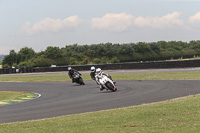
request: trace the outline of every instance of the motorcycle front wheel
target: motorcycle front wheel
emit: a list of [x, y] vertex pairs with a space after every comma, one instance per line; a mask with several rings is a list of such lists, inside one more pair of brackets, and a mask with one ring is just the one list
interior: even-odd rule
[[79, 78], [79, 81], [80, 85], [85, 85], [85, 83], [84, 83], [82, 78]]
[[115, 86], [113, 86], [113, 84], [109, 82], [108, 82], [104, 85], [106, 85], [106, 87], [114, 92], [117, 90]]

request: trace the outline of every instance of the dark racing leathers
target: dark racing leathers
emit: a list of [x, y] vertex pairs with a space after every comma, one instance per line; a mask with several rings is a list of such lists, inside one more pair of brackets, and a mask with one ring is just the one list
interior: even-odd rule
[[96, 71], [92, 71], [90, 74], [91, 78], [92, 79], [96, 81], [97, 85], [99, 85], [99, 83], [96, 79], [95, 77], [96, 75]]
[[93, 71], [90, 73], [91, 79], [95, 80], [95, 76], [96, 74], [95, 73], [97, 72]]
[[76, 82], [74, 81], [74, 77], [73, 76], [74, 72], [76, 72], [81, 75], [77, 70], [73, 69], [71, 69], [68, 73], [69, 77], [72, 79], [72, 83]]

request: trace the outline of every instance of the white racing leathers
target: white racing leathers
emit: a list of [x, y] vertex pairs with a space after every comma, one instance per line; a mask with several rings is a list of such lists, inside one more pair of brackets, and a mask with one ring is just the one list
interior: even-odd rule
[[106, 89], [109, 90], [116, 91], [117, 89], [115, 85], [111, 79], [109, 77], [108, 79], [108, 74], [106, 74], [102, 72], [103, 73], [98, 74], [95, 76], [96, 80], [96, 81], [100, 86], [100, 90]]

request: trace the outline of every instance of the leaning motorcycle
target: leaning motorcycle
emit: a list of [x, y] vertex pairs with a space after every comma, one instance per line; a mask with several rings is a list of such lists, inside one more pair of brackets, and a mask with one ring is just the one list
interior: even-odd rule
[[82, 85], [85, 85], [85, 83], [84, 83], [82, 78], [80, 74], [76, 72], [74, 72], [73, 76], [75, 83]]
[[104, 75], [100, 78], [99, 77], [99, 82], [102, 86], [108, 90], [110, 90], [114, 92], [118, 90], [117, 89], [115, 85], [111, 79]]

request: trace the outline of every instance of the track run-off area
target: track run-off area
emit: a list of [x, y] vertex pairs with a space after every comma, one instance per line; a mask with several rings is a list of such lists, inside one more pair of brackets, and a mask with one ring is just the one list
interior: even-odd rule
[[[185, 96], [192, 95], [200, 93], [200, 80], [127, 80], [125, 81], [116, 81], [118, 90], [117, 92], [106, 91], [106, 90], [100, 92], [99, 87], [94, 81], [85, 81], [86, 85], [82, 86], [74, 84], [70, 82], [0, 82], [0, 91], [13, 91], [32, 92], [40, 94], [41, 96], [35, 99], [24, 102], [0, 106], [0, 123], [4, 123], [22, 121], [34, 120], [66, 115], [97, 111], [138, 105], [162, 101]], [[185, 69], [186, 72], [189, 69]]]

